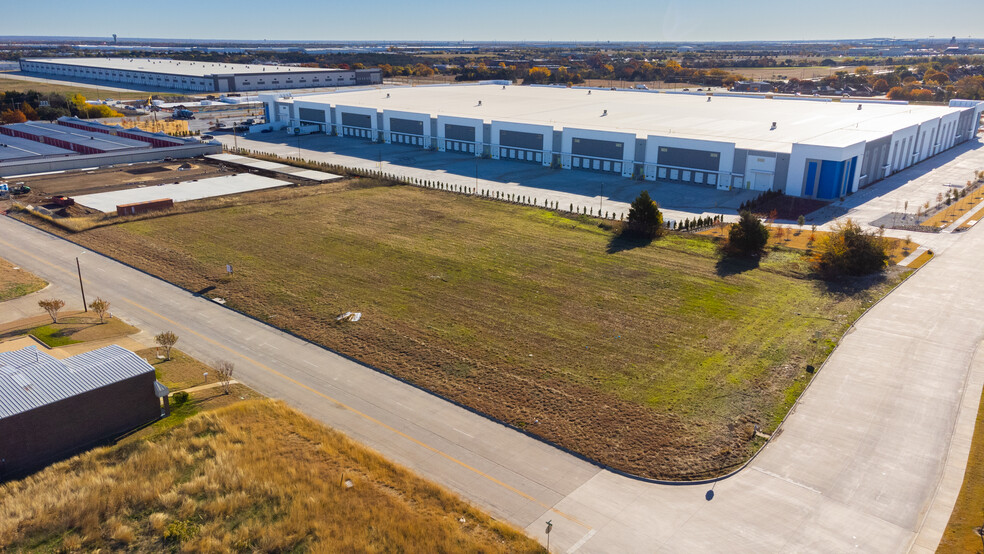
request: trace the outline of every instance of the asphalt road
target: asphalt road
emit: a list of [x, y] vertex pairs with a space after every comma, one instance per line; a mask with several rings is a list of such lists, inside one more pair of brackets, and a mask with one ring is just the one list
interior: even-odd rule
[[[787, 552], [791, 551], [868, 552], [933, 551], [957, 495], [984, 374], [984, 363], [971, 363], [984, 335], [984, 295], [974, 281], [984, 269], [984, 231], [970, 230], [862, 318], [830, 358], [774, 440], [749, 467], [729, 479], [705, 485], [657, 485], [617, 475], [361, 365], [304, 342], [216, 304], [91, 252], [81, 256], [87, 295], [110, 299], [114, 314], [150, 333], [170, 328], [180, 336], [178, 347], [204, 361], [234, 360], [237, 379], [270, 396], [279, 398], [460, 494], [545, 542], [545, 521], [553, 521], [552, 552]], [[81, 247], [0, 216], [0, 256], [53, 282], [53, 291], [76, 291], [75, 259]], [[65, 298], [71, 308], [81, 304], [77, 296]]]

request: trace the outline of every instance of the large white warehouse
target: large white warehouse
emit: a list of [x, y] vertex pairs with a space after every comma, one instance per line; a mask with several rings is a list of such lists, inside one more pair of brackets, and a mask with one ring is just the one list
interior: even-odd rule
[[782, 190], [790, 195], [827, 199], [843, 196], [977, 136], [984, 102], [954, 101], [949, 107], [844, 99], [840, 101], [809, 98], [690, 94], [549, 87], [509, 86], [484, 84], [376, 89], [293, 96], [285, 94], [262, 95], [269, 121], [294, 127], [313, 126], [325, 133], [494, 158], [504, 158], [569, 169], [608, 172], [655, 181], [699, 184], [724, 189]]
[[275, 65], [256, 65], [186, 61], [165, 59], [101, 58], [35, 58], [19, 60], [21, 71], [72, 80], [99, 81], [159, 89], [174, 89], [190, 91], [225, 92], [313, 88], [380, 84], [382, 80], [380, 69], [347, 70]]

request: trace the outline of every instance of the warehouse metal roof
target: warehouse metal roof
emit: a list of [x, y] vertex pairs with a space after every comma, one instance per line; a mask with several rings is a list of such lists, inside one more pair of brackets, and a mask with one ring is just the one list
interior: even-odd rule
[[11, 352], [0, 352], [0, 419], [18, 414], [143, 374], [154, 371], [153, 367], [136, 354], [117, 345], [111, 345], [82, 354], [59, 360], [33, 346]]
[[28, 58], [24, 62], [43, 62], [94, 68], [99, 69], [138, 71], [197, 77], [205, 77], [215, 75], [249, 74], [260, 73], [344, 72], [340, 69], [300, 67], [296, 66], [251, 64], [220, 63], [165, 59], [115, 58]]
[[959, 110], [953, 108], [867, 102], [847, 99], [819, 102], [806, 97], [777, 99], [728, 95], [678, 94], [662, 92], [553, 87], [486, 85], [443, 85], [344, 91], [279, 98], [279, 102], [331, 104], [480, 119], [487, 123], [494, 120], [552, 126], [556, 131], [566, 127], [631, 133], [642, 139], [650, 135], [734, 143], [737, 147], [790, 153], [792, 145], [798, 143], [831, 146], [846, 146], [888, 134]]
[[75, 151], [33, 141], [28, 139], [0, 134], [0, 162], [35, 157], [44, 157], [67, 156], [78, 155]]
[[7, 125], [3, 127], [38, 136], [63, 140], [70, 143], [86, 146], [108, 152], [137, 149], [146, 149], [152, 146], [147, 142], [111, 135], [95, 131], [84, 130], [57, 124], [42, 122], [27, 122]]

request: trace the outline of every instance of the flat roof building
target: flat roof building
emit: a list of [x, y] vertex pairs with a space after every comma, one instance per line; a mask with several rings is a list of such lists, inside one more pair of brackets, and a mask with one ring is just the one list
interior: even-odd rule
[[833, 200], [976, 136], [984, 103], [956, 101], [949, 106], [915, 106], [897, 102], [754, 96], [730, 94], [658, 93], [651, 91], [614, 91], [603, 89], [485, 85], [457, 85], [350, 91], [305, 95], [261, 95], [269, 122], [281, 122], [294, 128], [315, 126], [319, 131], [369, 140], [517, 160], [572, 169], [607, 172], [656, 181], [698, 184], [725, 189], [781, 190], [791, 195]]
[[112, 345], [60, 360], [32, 346], [12, 352], [0, 352], [0, 482], [39, 469], [45, 465], [162, 417], [167, 411], [166, 403], [167, 389], [156, 381], [153, 367], [134, 353], [116, 345]]
[[228, 92], [331, 87], [380, 84], [382, 80], [380, 69], [351, 70], [275, 65], [220, 63], [163, 59], [113, 58], [29, 58], [20, 60], [21, 71], [80, 81], [99, 81], [130, 85], [142, 88], [213, 92]]

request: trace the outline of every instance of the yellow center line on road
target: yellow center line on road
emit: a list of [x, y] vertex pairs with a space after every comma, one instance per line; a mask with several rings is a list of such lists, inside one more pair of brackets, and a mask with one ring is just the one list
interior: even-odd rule
[[[243, 359], [254, 365], [295, 385], [311, 392], [335, 404], [436, 454], [544, 508], [578, 525], [590, 530], [590, 526], [567, 514], [472, 466], [458, 459], [443, 451], [405, 433], [324, 393], [296, 380], [217, 341], [154, 311], [130, 299], [123, 297], [123, 301], [152, 315], [159, 318]], [[76, 273], [63, 268], [31, 253], [16, 247], [5, 241], [0, 240], [0, 244], [51, 267], [73, 277]], [[84, 278], [83, 282], [90, 282]]]

